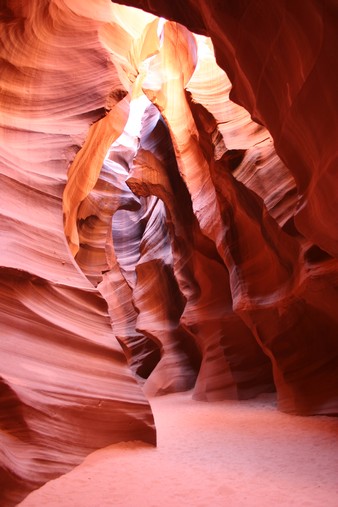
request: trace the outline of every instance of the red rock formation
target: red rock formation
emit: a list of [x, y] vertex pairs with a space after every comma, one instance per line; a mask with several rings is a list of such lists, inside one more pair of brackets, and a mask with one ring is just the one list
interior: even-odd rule
[[140, 149], [134, 161], [134, 166], [127, 183], [137, 195], [156, 195], [161, 198], [165, 205], [173, 253], [173, 270], [181, 293], [186, 301], [180, 320], [180, 335], [184, 329], [186, 334], [180, 337], [181, 343], [187, 341], [186, 330], [194, 339], [202, 356], [202, 362], [194, 391], [194, 397], [200, 399], [246, 398], [268, 388], [271, 382], [269, 365], [249, 331], [237, 316], [233, 314], [228, 273], [214, 245], [201, 231], [193, 212], [190, 197], [185, 186], [180, 178], [169, 136], [162, 122], [159, 122], [153, 132], [142, 139]]
[[232, 84], [231, 98], [246, 108], [255, 119], [266, 126], [272, 135], [277, 152], [293, 174], [297, 182], [299, 201], [295, 216], [298, 231], [331, 255], [337, 255], [337, 223], [333, 205], [335, 199], [334, 171], [338, 154], [335, 139], [335, 133], [338, 127], [335, 103], [338, 87], [335, 75], [336, 65], [334, 49], [337, 43], [337, 33], [336, 28], [338, 13], [336, 2], [329, 0], [308, 2], [305, 13], [303, 3], [289, 1], [282, 3], [277, 0], [267, 3], [262, 0], [234, 2], [230, 5], [214, 0], [187, 1], [183, 4], [180, 0], [155, 5], [147, 0], [127, 0], [122, 3], [144, 9], [187, 26], [191, 31], [211, 36], [218, 64], [227, 72]]
[[[2, 58], [1, 85], [1, 246], [0, 252], [1, 352], [0, 356], [1, 398], [0, 437], [1, 454], [0, 505], [14, 505], [28, 492], [50, 479], [67, 471], [95, 449], [120, 440], [137, 439], [155, 443], [155, 431], [150, 407], [127, 365], [123, 352], [111, 330], [105, 301], [80, 270], [69, 251], [63, 226], [62, 195], [67, 179], [67, 167], [84, 141], [90, 125], [104, 115], [108, 96], [120, 98], [121, 82], [100, 37], [102, 22], [76, 14], [61, 2], [39, 2], [28, 3], [8, 2], [7, 11], [2, 8], [1, 45]], [[68, 190], [69, 201], [75, 210], [82, 195]], [[94, 123], [88, 133], [96, 132], [98, 123]], [[80, 185], [87, 185], [82, 174]]]
[[[272, 1], [268, 7], [257, 1], [221, 7], [216, 1], [207, 4], [202, 1], [183, 8], [178, 1], [156, 8], [143, 1], [132, 3], [185, 24], [191, 29], [211, 36], [219, 63], [227, 70], [233, 85], [231, 96], [246, 107], [254, 117], [269, 128], [278, 152], [294, 176], [297, 185], [298, 199], [296, 210], [292, 180], [284, 169], [283, 185], [287, 210], [274, 212], [264, 187], [260, 192], [272, 214], [285, 229], [286, 236], [271, 218], [260, 200], [228, 175], [231, 168], [239, 180], [247, 181], [240, 167], [240, 154], [225, 153], [223, 163], [219, 162], [219, 143], [215, 143], [214, 126], [201, 109], [189, 105], [182, 91], [184, 84], [189, 88], [186, 76], [191, 70], [191, 62], [178, 47], [183, 45], [184, 29], [176, 28], [179, 45], [169, 40], [165, 49], [148, 65], [153, 74], [160, 67], [167, 69], [159, 81], [148, 78], [144, 84], [145, 92], [161, 110], [170, 128], [181, 173], [192, 197], [194, 212], [204, 232], [214, 241], [230, 272], [230, 280], [235, 309], [255, 334], [257, 340], [272, 360], [281, 409], [292, 412], [313, 413], [336, 413], [338, 389], [336, 374], [337, 365], [336, 316], [329, 309], [326, 295], [329, 290], [331, 301], [336, 301], [335, 279], [336, 263], [330, 256], [336, 254], [335, 214], [327, 211], [333, 206], [334, 196], [323, 191], [324, 181], [330, 181], [337, 150], [332, 141], [335, 130], [334, 101], [336, 85], [332, 75], [332, 44], [336, 33], [332, 27], [338, 13], [329, 1], [319, 6], [314, 1], [304, 17], [299, 7], [288, 2], [283, 6]], [[324, 114], [318, 115], [313, 97], [317, 90], [314, 78], [320, 69], [325, 69], [325, 102], [320, 104], [326, 118], [332, 119], [332, 131], [328, 133], [329, 120], [323, 124]], [[256, 191], [260, 184], [253, 173], [251, 188]], [[316, 138], [318, 129], [323, 137], [320, 149]], [[170, 106], [169, 96], [175, 97], [176, 109]], [[194, 44], [187, 34], [186, 46]], [[319, 125], [314, 129], [314, 118], [318, 117]], [[216, 162], [211, 157], [213, 143]], [[321, 295], [313, 301], [313, 292]], [[323, 337], [323, 321], [326, 329]], [[329, 184], [331, 193], [334, 186]]]
[[[15, 505], [28, 491], [71, 468], [92, 450], [120, 440], [136, 439], [156, 442], [152, 414], [145, 396], [193, 388], [193, 397], [205, 400], [251, 397], [276, 387], [280, 410], [304, 414], [338, 414], [337, 285], [338, 281], [334, 170], [337, 158], [334, 59], [338, 10], [331, 1], [309, 1], [306, 13], [298, 2], [187, 2], [127, 2], [178, 22], [167, 22], [107, 1], [35, 0], [27, 3], [8, 0], [0, 10], [2, 72], [0, 77], [1, 199], [0, 302], [1, 311], [0, 374], [1, 409], [0, 426], [0, 496], [3, 506]], [[220, 68], [215, 63], [210, 40], [188, 30], [211, 36]]]

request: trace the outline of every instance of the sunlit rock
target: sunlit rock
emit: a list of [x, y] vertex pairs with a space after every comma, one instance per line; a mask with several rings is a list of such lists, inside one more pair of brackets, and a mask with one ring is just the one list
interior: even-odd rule
[[124, 440], [156, 441], [153, 417], [146, 397], [191, 389], [197, 400], [245, 399], [276, 389], [280, 410], [305, 415], [338, 413], [337, 223], [335, 170], [337, 159], [337, 132], [335, 60], [337, 8], [330, 2], [309, 1], [306, 10], [293, 3], [253, 2], [171, 2], [126, 1], [146, 10], [140, 11], [107, 1], [50, 0], [23, 2], [6, 1], [0, 12], [2, 73], [0, 77], [1, 201], [0, 298], [1, 317], [0, 368], [0, 504], [12, 507], [31, 490], [72, 468], [95, 449]]

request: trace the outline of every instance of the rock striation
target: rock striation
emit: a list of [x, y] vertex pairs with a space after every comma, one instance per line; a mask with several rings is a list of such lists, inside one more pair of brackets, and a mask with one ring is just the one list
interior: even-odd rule
[[[212, 80], [221, 71], [205, 73], [208, 86], [203, 86], [203, 70], [196, 63], [198, 58], [194, 40], [180, 25], [164, 28], [167, 33], [167, 45], [162, 39], [160, 51], [149, 63], [150, 75], [144, 82], [143, 90], [159, 109], [170, 131], [179, 170], [191, 197], [193, 210], [203, 233], [213, 242], [228, 271], [233, 308], [250, 330], [272, 363], [280, 409], [296, 413], [337, 413], [337, 351], [335, 306], [337, 296], [336, 230], [332, 176], [338, 151], [332, 137], [338, 128], [334, 101], [337, 85], [332, 73], [334, 66], [332, 49], [336, 40], [335, 22], [338, 12], [333, 2], [311, 3], [305, 16], [298, 4], [272, 2], [267, 6], [258, 0], [224, 7], [217, 2], [190, 2], [187, 9], [178, 1], [156, 7], [143, 0], [128, 3], [180, 23], [191, 30], [211, 37], [218, 64], [227, 72], [232, 84], [230, 97], [246, 108], [258, 123], [267, 127], [283, 165], [265, 139], [270, 137], [256, 127], [262, 141], [249, 146], [244, 135], [237, 137], [236, 149], [230, 149], [232, 136], [226, 134], [227, 127], [234, 133], [234, 121], [223, 124], [215, 96], [199, 90], [217, 90], [224, 99], [225, 79]], [[319, 86], [325, 99], [319, 107], [314, 99]], [[225, 149], [217, 137], [220, 130]], [[171, 37], [170, 30], [176, 30], [176, 35]], [[159, 78], [152, 79], [157, 70]]]
[[1, 333], [0, 350], [0, 503], [7, 507], [17, 504], [29, 491], [74, 467], [91, 451], [118, 441], [137, 440], [156, 444], [154, 420], [147, 397], [188, 390], [199, 400], [247, 399], [276, 389], [279, 410], [304, 415], [338, 413], [338, 320], [336, 315], [338, 278], [335, 180], [337, 116], [335, 105], [334, 52], [338, 11], [333, 2], [309, 1], [306, 16], [298, 2], [245, 2], [221, 4], [215, 1], [178, 2], [125, 1], [144, 11], [106, 1], [34, 0], [26, 4], [7, 0], [1, 9], [0, 137], [1, 219], [0, 282]]
[[[126, 92], [104, 43], [101, 28], [108, 27], [120, 42], [119, 27], [97, 18], [111, 16], [107, 7], [94, 18], [76, 13], [73, 5], [62, 2], [33, 1], [28, 4], [9, 2], [6, 9], [1, 5], [1, 177], [1, 222], [0, 281], [1, 329], [0, 378], [1, 400], [0, 433], [0, 503], [5, 506], [14, 505], [30, 491], [47, 481], [67, 471], [95, 449], [122, 440], [143, 440], [155, 444], [156, 438], [153, 418], [150, 407], [127, 363], [122, 349], [112, 331], [105, 300], [77, 265], [67, 244], [63, 219], [63, 209], [69, 206], [71, 219], [76, 213], [83, 195], [90, 187], [84, 168], [76, 175], [80, 184], [73, 190], [73, 177], [66, 171], [82, 145], [86, 148], [91, 136], [98, 135], [99, 118], [109, 124], [112, 114], [105, 115], [106, 109], [118, 108], [121, 116], [127, 117], [129, 102], [120, 100]], [[115, 135], [121, 127], [114, 123]], [[67, 180], [67, 193], [63, 196]]]

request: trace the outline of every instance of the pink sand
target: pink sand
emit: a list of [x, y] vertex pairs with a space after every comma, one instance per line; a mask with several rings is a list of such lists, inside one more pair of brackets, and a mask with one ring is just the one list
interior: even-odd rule
[[255, 400], [243, 402], [231, 401], [212, 403], [191, 401], [191, 393], [183, 393], [151, 399], [158, 432], [158, 445], [156, 449], [139, 442], [120, 443], [94, 452], [79, 466], [69, 473], [45, 485], [31, 494], [21, 503], [19, 507], [191, 507], [226, 507], [255, 506], [338, 507], [338, 418], [318, 417], [307, 418], [287, 415], [276, 410], [274, 397], [270, 395], [261, 396]]

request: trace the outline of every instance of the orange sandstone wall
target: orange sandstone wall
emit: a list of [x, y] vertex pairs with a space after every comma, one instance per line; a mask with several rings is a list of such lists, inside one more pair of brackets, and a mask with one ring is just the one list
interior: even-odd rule
[[[0, 11], [1, 29], [0, 122], [1, 234], [0, 265], [0, 502], [6, 506], [15, 505], [27, 492], [70, 469], [95, 449], [122, 440], [156, 441], [154, 424], [147, 396], [192, 389], [192, 396], [200, 400], [245, 399], [276, 388], [280, 410], [298, 414], [338, 414], [337, 236], [335, 181], [337, 119], [335, 65], [337, 9], [331, 1], [301, 3], [292, 1], [194, 2], [129, 2], [173, 21], [165, 23], [151, 15], [102, 0], [83, 2], [75, 0], [33, 0], [27, 3], [8, 0]], [[133, 114], [142, 101], [141, 119]]]
[[0, 415], [0, 505], [14, 505], [26, 494], [46, 481], [67, 471], [95, 449], [123, 440], [142, 440], [155, 443], [155, 429], [150, 406], [127, 364], [125, 356], [111, 328], [106, 302], [78, 267], [67, 244], [63, 220], [63, 193], [67, 179], [68, 166], [85, 140], [90, 125], [104, 115], [126, 91], [103, 41], [101, 30], [105, 25], [102, 20], [74, 12], [66, 2], [37, 1], [28, 2], [8, 2], [6, 9], [1, 3], [0, 164], [1, 219], [0, 280]]

